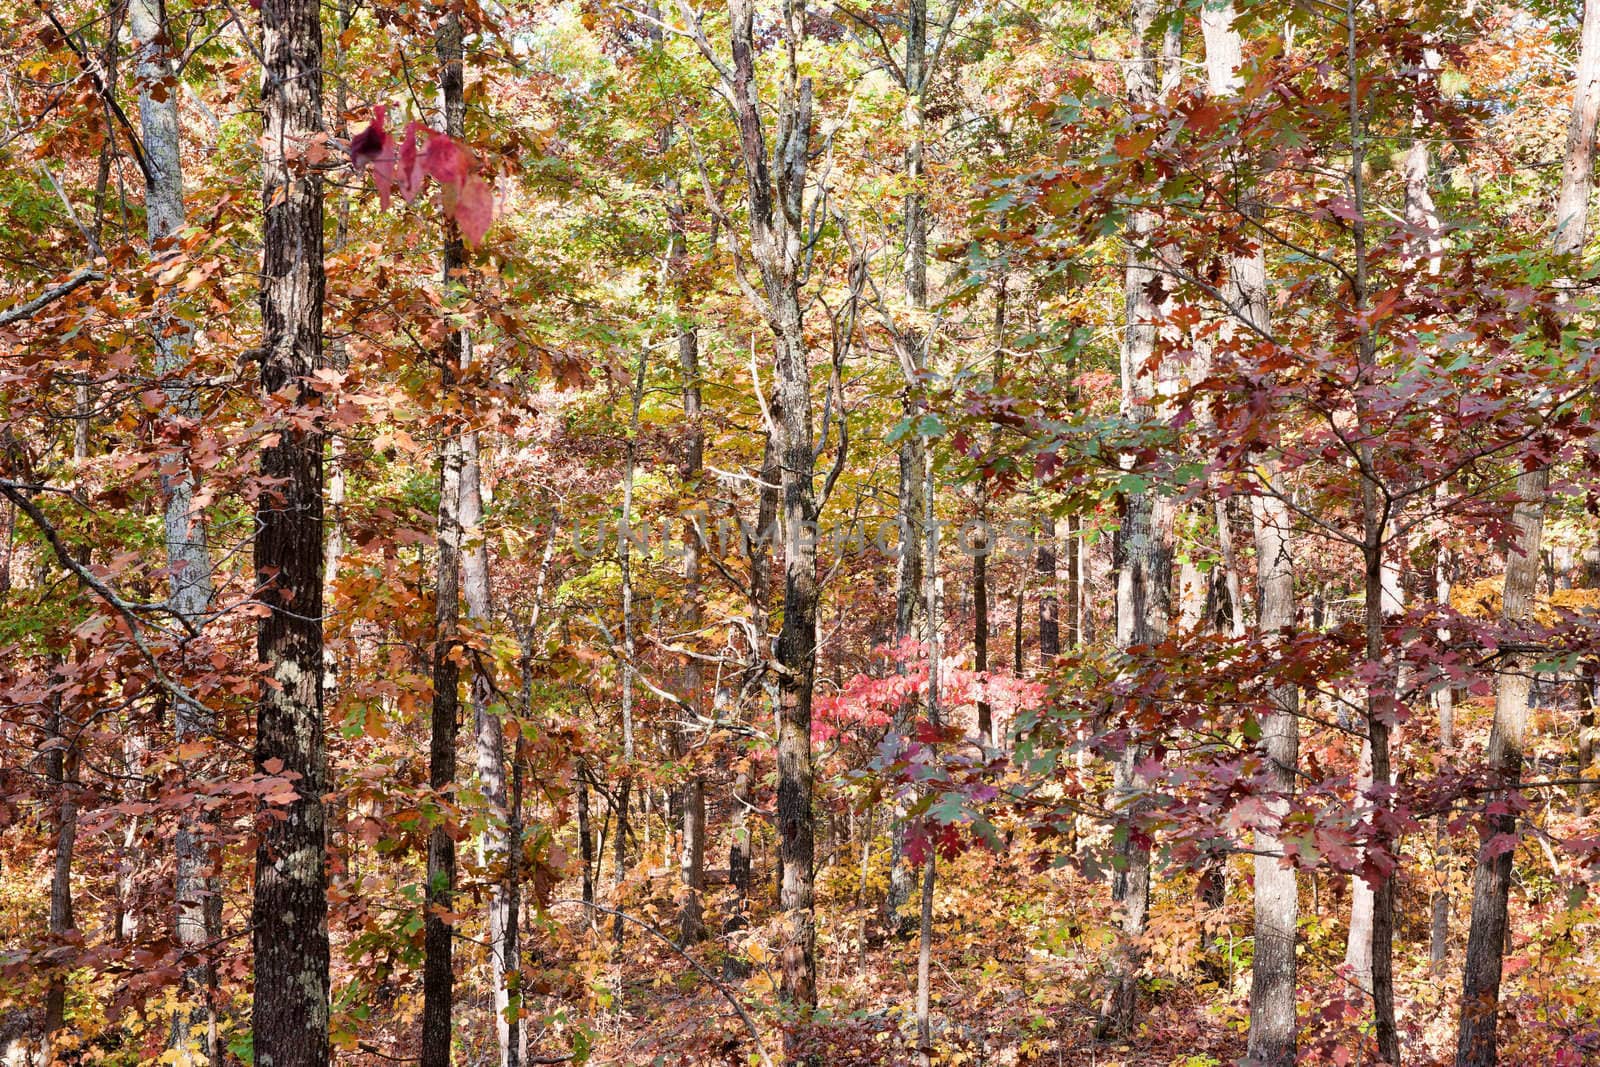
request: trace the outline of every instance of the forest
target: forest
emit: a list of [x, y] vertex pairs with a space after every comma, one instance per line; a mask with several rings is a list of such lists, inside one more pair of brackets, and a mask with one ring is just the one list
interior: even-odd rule
[[1600, 249], [1590, 233], [1600, 105], [1600, 0], [0, 0], [0, 1066], [527, 1067], [531, 1065], [1389, 1067], [1600, 1064]]

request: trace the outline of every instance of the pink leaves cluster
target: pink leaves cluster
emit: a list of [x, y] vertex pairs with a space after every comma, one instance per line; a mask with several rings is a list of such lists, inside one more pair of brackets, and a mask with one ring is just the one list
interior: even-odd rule
[[[397, 191], [408, 204], [416, 201], [430, 178], [439, 185], [444, 213], [455, 220], [465, 240], [472, 245], [479, 245], [494, 219], [494, 193], [487, 180], [480, 174], [472, 152], [445, 134], [433, 130], [413, 120], [406, 125], [402, 138], [397, 142], [386, 128], [386, 105], [374, 105], [372, 122], [350, 140], [349, 151], [352, 166], [358, 177], [370, 169], [383, 209], [388, 210], [392, 192]], [[419, 146], [419, 136], [426, 137]]]

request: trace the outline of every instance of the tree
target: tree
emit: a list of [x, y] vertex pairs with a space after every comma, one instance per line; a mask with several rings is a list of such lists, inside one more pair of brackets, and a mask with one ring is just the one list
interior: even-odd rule
[[[1526, 653], [1514, 651], [1506, 655], [1496, 676], [1494, 718], [1486, 754], [1487, 770], [1498, 791], [1490, 793], [1486, 807], [1484, 841], [1474, 873], [1471, 918], [1464, 971], [1456, 1060], [1458, 1067], [1485, 1067], [1497, 1063], [1497, 1030], [1504, 949], [1508, 938], [1508, 906], [1517, 828], [1514, 805], [1522, 764], [1534, 659]], [[1600, 119], [1600, 4], [1586, 3], [1561, 183], [1555, 206], [1552, 247], [1557, 257], [1575, 257], [1585, 246], [1597, 123]], [[1516, 475], [1513, 521], [1516, 536], [1508, 543], [1501, 618], [1512, 632], [1528, 623], [1537, 590], [1541, 539], [1549, 493], [1550, 467], [1533, 461]]]
[[328, 783], [322, 699], [323, 560], [321, 431], [300, 412], [317, 397], [313, 375], [321, 367], [323, 339], [323, 179], [317, 170], [304, 166], [305, 152], [323, 132], [320, 6], [308, 0], [264, 0], [260, 11], [263, 28], [263, 252], [260, 298], [263, 338], [260, 360], [261, 389], [274, 416], [273, 433], [261, 447], [254, 558], [260, 610], [257, 645], [263, 670], [254, 756], [257, 772], [290, 778], [295, 796], [282, 812], [267, 812], [257, 848], [252, 922], [255, 969], [253, 1028], [255, 1062], [282, 1067], [321, 1067], [329, 1058], [329, 956], [324, 795]]

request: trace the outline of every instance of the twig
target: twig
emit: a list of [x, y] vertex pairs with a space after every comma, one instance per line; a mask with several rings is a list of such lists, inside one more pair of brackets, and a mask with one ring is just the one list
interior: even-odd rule
[[104, 273], [86, 268], [78, 272], [59, 285], [46, 290], [32, 299], [0, 313], [0, 327], [29, 318], [50, 304], [86, 284], [104, 279]]
[[97, 69], [52, 11], [40, 0], [34, 0], [35, 6], [46, 17], [76, 55], [82, 69], [90, 78], [98, 94], [124, 128], [135, 160], [146, 182], [150, 184], [154, 179], [140, 142], [125, 112], [112, 95]]

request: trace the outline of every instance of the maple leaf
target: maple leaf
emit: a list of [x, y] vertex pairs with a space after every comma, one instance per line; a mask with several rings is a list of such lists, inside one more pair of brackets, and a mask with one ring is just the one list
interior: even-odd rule
[[394, 181], [395, 149], [394, 141], [385, 129], [386, 105], [374, 105], [372, 121], [361, 131], [351, 138], [349, 149], [351, 162], [358, 176], [370, 167], [383, 209], [388, 208]]
[[414, 203], [421, 191], [426, 179], [417, 147], [417, 136], [419, 124], [413, 120], [407, 124], [398, 152], [398, 190], [408, 204]]
[[492, 189], [480, 175], [473, 174], [465, 180], [456, 204], [455, 219], [467, 243], [476, 246], [480, 243], [492, 223], [494, 214], [494, 198]]
[[436, 133], [429, 137], [422, 161], [422, 170], [437, 182], [445, 192], [447, 208], [459, 194], [470, 170], [471, 160], [469, 153], [448, 136]]

